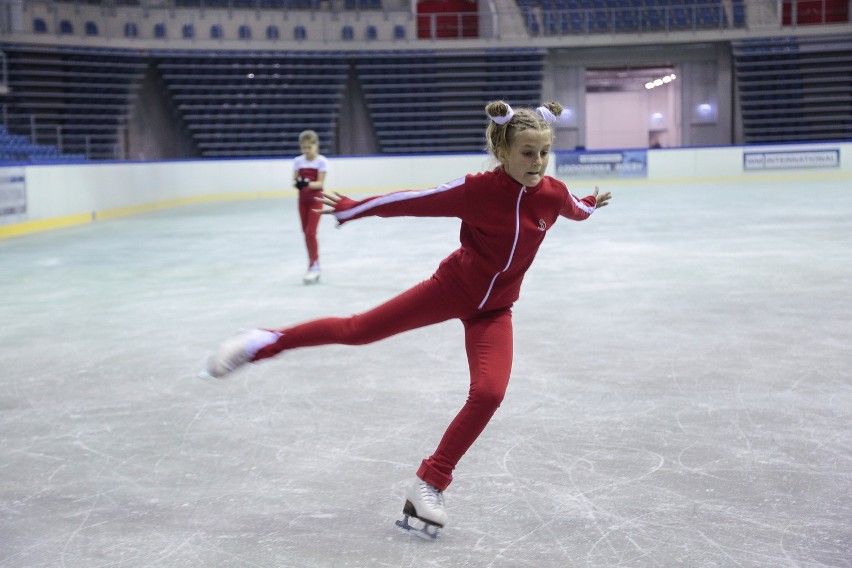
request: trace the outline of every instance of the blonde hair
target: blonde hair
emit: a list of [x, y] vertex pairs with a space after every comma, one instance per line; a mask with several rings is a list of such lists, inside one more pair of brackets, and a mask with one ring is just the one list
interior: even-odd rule
[[299, 135], [298, 139], [300, 144], [305, 142], [319, 144], [319, 138], [317, 133], [313, 130], [303, 130]]
[[[487, 150], [497, 158], [499, 150], [508, 150], [512, 144], [518, 132], [529, 130], [550, 131], [552, 138], [553, 130], [551, 125], [537, 109], [521, 108], [514, 110], [503, 100], [489, 102], [485, 107], [486, 113], [490, 118], [486, 133]], [[556, 117], [562, 114], [563, 108], [560, 103], [549, 101], [541, 105]]]

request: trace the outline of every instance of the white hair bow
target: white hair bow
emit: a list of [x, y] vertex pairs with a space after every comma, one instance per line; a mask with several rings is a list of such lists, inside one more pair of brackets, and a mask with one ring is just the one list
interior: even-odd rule
[[505, 103], [508, 110], [505, 116], [490, 116], [492, 121], [499, 125], [503, 125], [510, 121], [514, 114], [513, 109], [507, 104], [509, 103]]
[[551, 110], [544, 106], [539, 106], [536, 110], [539, 115], [550, 125], [563, 126], [569, 125], [570, 117], [569, 113], [563, 112], [558, 116], [554, 114]]

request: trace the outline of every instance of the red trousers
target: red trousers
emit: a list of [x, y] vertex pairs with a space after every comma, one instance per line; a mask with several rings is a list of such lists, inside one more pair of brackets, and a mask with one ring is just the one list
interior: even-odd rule
[[344, 318], [336, 317], [318, 319], [278, 330], [282, 335], [276, 342], [261, 349], [254, 357], [255, 361], [273, 356], [284, 350], [328, 344], [360, 345], [377, 341], [405, 331], [453, 319], [461, 319], [465, 330], [465, 344], [470, 370], [470, 387], [467, 401], [449, 425], [434, 453], [423, 461], [417, 473], [418, 477], [442, 490], [451, 483], [453, 470], [462, 457], [478, 437], [502, 402], [509, 380], [513, 354], [513, 337], [510, 307], [481, 313], [461, 299], [460, 295], [434, 276], [389, 301], [363, 313]]
[[322, 210], [322, 204], [314, 198], [321, 196], [321, 192], [306, 189], [302, 189], [299, 197], [298, 206], [301, 223], [308, 255], [308, 267], [319, 260], [317, 232], [320, 216], [312, 210]]

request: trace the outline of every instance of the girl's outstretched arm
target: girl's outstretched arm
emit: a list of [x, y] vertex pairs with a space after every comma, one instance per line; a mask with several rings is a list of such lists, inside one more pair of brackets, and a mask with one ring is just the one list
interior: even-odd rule
[[612, 196], [610, 191], [601, 194], [599, 189], [596, 185], [594, 193], [580, 199], [568, 192], [568, 199], [560, 211], [560, 215], [569, 219], [577, 221], [581, 221], [586, 219], [596, 210], [607, 205]]
[[326, 206], [323, 209], [318, 211], [319, 214], [334, 214], [336, 208], [340, 202], [347, 198], [336, 192], [330, 193], [323, 192], [321, 197], [315, 197], [319, 202]]
[[318, 212], [321, 214], [333, 214], [340, 224], [359, 218], [368, 216], [389, 217], [456, 217], [461, 218], [464, 212], [465, 194], [465, 178], [459, 178], [440, 186], [424, 190], [405, 190], [367, 198], [359, 201], [353, 200], [336, 192], [323, 194], [317, 198], [325, 207]]

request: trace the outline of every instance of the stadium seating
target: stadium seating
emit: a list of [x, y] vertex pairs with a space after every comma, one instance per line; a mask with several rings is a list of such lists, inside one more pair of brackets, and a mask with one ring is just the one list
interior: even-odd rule
[[125, 124], [146, 68], [151, 64], [165, 88], [165, 96], [183, 130], [189, 133], [200, 157], [221, 157], [297, 155], [299, 131], [310, 128], [320, 133], [325, 153], [335, 154], [335, 131], [351, 68], [355, 71], [382, 153], [477, 151], [482, 150], [483, 102], [495, 98], [507, 98], [517, 104], [539, 104], [544, 70], [544, 49], [494, 49], [462, 51], [410, 50], [379, 52], [249, 52], [187, 50], [150, 52], [73, 48], [18, 48], [6, 50], [16, 114], [10, 129], [27, 133], [32, 118], [46, 138], [72, 152], [86, 154], [96, 159], [113, 159], [120, 127]]
[[6, 127], [14, 134], [32, 136], [40, 143], [47, 143], [68, 154], [82, 154], [97, 159], [115, 159], [120, 129], [126, 122], [147, 64], [142, 54], [132, 51], [86, 48], [10, 45], [4, 45], [10, 93], [5, 97]]
[[849, 79], [852, 68], [847, 37], [777, 38], [734, 41], [734, 63], [743, 124], [743, 135], [746, 143], [766, 143], [790, 141], [819, 141], [852, 139], [852, 102]]
[[307, 128], [316, 130], [322, 139], [324, 152], [335, 154], [334, 132], [348, 71], [348, 64], [335, 53], [318, 53], [254, 52], [248, 55], [235, 52], [177, 51], [157, 53], [153, 60], [185, 129], [189, 132], [202, 157], [274, 156], [299, 154], [298, 133]]
[[[521, 106], [539, 104], [547, 52], [544, 48], [439, 50], [411, 49], [405, 26], [382, 29], [383, 39], [397, 39], [401, 48], [391, 51], [279, 51], [143, 50], [82, 47], [3, 45], [8, 69], [5, 122], [11, 136], [32, 136], [39, 144], [95, 159], [114, 159], [147, 69], [163, 86], [163, 97], [181, 131], [188, 133], [197, 157], [290, 156], [298, 154], [297, 134], [306, 127], [319, 131], [325, 152], [334, 155], [339, 117], [348, 88], [356, 83], [381, 153], [476, 152], [482, 150], [483, 101], [501, 97]], [[818, 39], [744, 40], [733, 42], [737, 92], [746, 143], [852, 139], [847, 75], [851, 72], [847, 43], [833, 43], [821, 35]], [[746, 25], [743, 0], [716, 1], [672, 0], [517, 0], [526, 10], [529, 33], [543, 35], [661, 31]], [[341, 21], [334, 29], [339, 40], [376, 39], [379, 33], [375, 26], [357, 27]], [[183, 28], [184, 37], [223, 38], [221, 25], [201, 22]], [[296, 39], [307, 40], [306, 28], [298, 24], [279, 29], [277, 24], [264, 28], [268, 40], [293, 32]], [[150, 19], [143, 29], [166, 31], [161, 19]], [[137, 23], [121, 21], [125, 36], [135, 36]], [[31, 155], [49, 155], [50, 150], [27, 148]], [[15, 139], [16, 155], [22, 155], [23, 141]], [[261, 8], [271, 7], [277, 0], [264, 0]], [[288, 4], [314, 0], [281, 0]], [[364, 10], [376, 5], [366, 1]], [[254, 35], [265, 35], [262, 27]]]
[[745, 12], [741, 0], [734, 0], [730, 4], [734, 17], [730, 18], [723, 0], [516, 0], [529, 33], [533, 36], [545, 35], [552, 36], [576, 34], [623, 33], [653, 33], [690, 30], [724, 29], [730, 26], [729, 22], [733, 20], [738, 28], [745, 26]]
[[76, 154], [61, 154], [57, 148], [51, 145], [35, 144], [26, 136], [10, 134], [5, 127], [0, 127], [0, 162], [29, 162], [76, 161], [83, 160], [84, 156]]
[[387, 154], [404, 153], [477, 152], [483, 149], [484, 101], [503, 97], [519, 105], [536, 105], [540, 103], [544, 64], [544, 51], [536, 49], [495, 49], [460, 52], [438, 51], [393, 51], [356, 55], [355, 66], [381, 150]]

